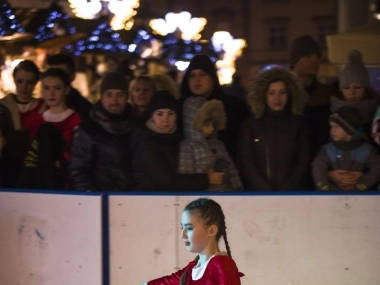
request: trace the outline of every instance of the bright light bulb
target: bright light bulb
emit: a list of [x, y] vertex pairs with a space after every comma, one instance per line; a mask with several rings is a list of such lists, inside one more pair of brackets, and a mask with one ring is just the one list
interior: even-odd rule
[[167, 35], [169, 32], [169, 28], [167, 22], [163, 19], [152, 19], [149, 24], [149, 25], [153, 30], [161, 35]]
[[86, 9], [87, 10], [88, 10], [90, 14], [95, 15], [101, 11], [102, 7], [102, 5], [100, 1], [98, 0], [92, 0], [87, 4]]
[[199, 39], [200, 37], [199, 32], [203, 30], [207, 22], [205, 18], [192, 18], [190, 21], [185, 23], [181, 24], [180, 28], [182, 32], [182, 39], [186, 40]]
[[125, 23], [125, 25], [124, 29], [127, 30], [131, 30], [134, 24], [134, 20], [132, 19], [130, 20], [129, 21]]
[[225, 68], [221, 68], [218, 72], [218, 78], [221, 85], [226, 85], [231, 83], [232, 81], [232, 76], [235, 72], [237, 70], [233, 67], [223, 67]]
[[233, 39], [233, 38], [229, 32], [223, 31], [218, 31], [214, 33], [212, 39], [211, 37], [212, 44], [216, 52], [218, 52], [222, 50], [225, 50], [225, 45], [228, 45]]
[[70, 6], [73, 11], [77, 17], [83, 18], [86, 19], [93, 19], [97, 13], [101, 12], [102, 6], [100, 0], [92, 0], [88, 3], [87, 0], [69, 0]]
[[177, 61], [175, 64], [175, 65], [179, 71], [183, 71], [186, 70], [190, 63], [190, 62], [181, 61]]
[[108, 9], [111, 13], [116, 14], [121, 11], [123, 11], [124, 7], [123, 6], [123, 1], [113, 0], [109, 0], [108, 7]]

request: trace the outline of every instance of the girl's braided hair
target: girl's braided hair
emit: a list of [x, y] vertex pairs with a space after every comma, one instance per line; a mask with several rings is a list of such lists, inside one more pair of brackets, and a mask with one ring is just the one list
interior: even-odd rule
[[[218, 226], [218, 232], [216, 236], [216, 240], [219, 241], [220, 237], [224, 236], [223, 237], [225, 244], [227, 253], [231, 258], [231, 252], [227, 238], [225, 219], [225, 217], [221, 207], [218, 203], [213, 200], [206, 198], [200, 198], [191, 202], [185, 207], [184, 211], [196, 212], [203, 221], [206, 226], [210, 226], [214, 224]], [[188, 273], [187, 269], [181, 277], [180, 281], [180, 285], [185, 285]], [[199, 258], [197, 255], [196, 262]]]

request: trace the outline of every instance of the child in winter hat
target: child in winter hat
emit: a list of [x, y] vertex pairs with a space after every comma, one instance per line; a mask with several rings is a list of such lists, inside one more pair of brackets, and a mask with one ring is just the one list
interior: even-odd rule
[[[346, 107], [341, 107], [338, 111], [330, 115], [329, 119], [330, 125], [331, 127], [331, 123], [335, 123], [336, 124], [347, 134], [347, 138], [345, 139], [338, 139], [340, 140], [349, 141], [352, 137], [353, 136], [358, 136], [362, 130], [362, 118], [359, 112], [356, 108], [350, 107], [344, 106]], [[330, 135], [333, 135], [331, 130]], [[332, 136], [333, 141], [334, 137]]]
[[348, 62], [340, 74], [339, 81], [340, 91], [351, 84], [355, 84], [360, 85], [368, 89], [372, 87], [371, 86], [368, 72], [363, 63], [362, 58], [362, 54], [357, 50], [351, 50], [348, 55]]
[[[232, 190], [237, 190], [242, 188], [242, 184], [234, 163], [228, 153], [223, 142], [217, 139], [217, 133], [225, 128], [226, 122], [226, 116], [223, 103], [217, 99], [206, 101], [203, 97], [195, 96], [187, 99], [184, 104], [184, 118], [189, 124], [184, 124], [184, 129], [186, 138], [181, 142], [180, 149], [180, 156], [178, 168], [178, 173], [183, 174], [208, 173], [211, 171], [224, 173], [222, 183], [218, 185], [210, 185], [210, 190], [217, 190], [221, 191]], [[190, 106], [193, 108], [188, 108]]]
[[[178, 100], [174, 98], [174, 97], [168, 90], [162, 90], [155, 93], [151, 100], [150, 104], [147, 110], [144, 115], [147, 119], [145, 123], [146, 127], [151, 130], [160, 133], [174, 133], [177, 129], [177, 122], [179, 109], [179, 105]], [[174, 123], [170, 130], [165, 128], [165, 130], [161, 128], [155, 124], [152, 118], [154, 113], [159, 110], [170, 110], [171, 114], [175, 116], [174, 119]], [[162, 111], [160, 116], [163, 116]]]
[[329, 121], [331, 129], [330, 133], [332, 142], [322, 147], [321, 150], [313, 162], [312, 166], [313, 170], [313, 178], [318, 190], [365, 190], [370, 189], [376, 185], [379, 181], [380, 175], [380, 158], [375, 148], [367, 142], [365, 138], [361, 136], [362, 130], [362, 119], [360, 113], [356, 108], [346, 106], [340, 108], [338, 111], [330, 115]]
[[330, 97], [331, 106], [330, 107], [331, 112], [335, 112], [343, 106], [353, 107], [359, 110], [363, 120], [363, 127], [366, 134], [371, 136], [372, 130], [372, 122], [375, 115], [377, 106], [380, 104], [380, 98], [371, 87], [370, 82], [369, 75], [362, 61], [362, 54], [356, 50], [351, 50], [348, 54], [348, 61], [344, 68], [341, 71], [339, 78], [339, 87], [341, 92]]

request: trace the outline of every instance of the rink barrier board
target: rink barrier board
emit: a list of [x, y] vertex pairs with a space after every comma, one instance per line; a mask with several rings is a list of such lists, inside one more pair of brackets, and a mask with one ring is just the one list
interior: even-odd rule
[[[235, 193], [195, 192], [130, 192], [126, 193], [114, 192], [103, 193], [68, 191], [36, 191], [0, 189], [0, 226], [14, 227], [10, 240], [25, 247], [26, 241], [35, 246], [31, 250], [31, 256], [25, 256], [26, 252], [9, 245], [8, 253], [13, 250], [12, 261], [2, 259], [0, 254], [0, 269], [12, 265], [25, 266], [16, 256], [35, 259], [33, 264], [41, 263], [41, 255], [36, 249], [51, 249], [48, 254], [50, 262], [59, 249], [54, 249], [52, 244], [44, 245], [36, 232], [33, 240], [22, 239], [13, 232], [20, 228], [20, 219], [9, 214], [14, 225], [4, 223], [6, 209], [10, 207], [9, 202], [2, 199], [7, 196], [18, 197], [23, 212], [28, 212], [64, 222], [65, 214], [72, 211], [73, 202], [87, 204], [88, 209], [82, 207], [84, 222], [90, 217], [98, 222], [81, 232], [77, 224], [66, 223], [66, 236], [72, 237], [71, 243], [78, 247], [75, 241], [78, 235], [86, 233], [93, 244], [91, 249], [81, 247], [81, 251], [88, 250], [79, 257], [77, 252], [70, 253], [67, 248], [60, 250], [74, 258], [87, 260], [89, 264], [79, 269], [69, 268], [56, 260], [55, 273], [32, 267], [38, 274], [26, 275], [24, 267], [12, 280], [0, 274], [0, 284], [35, 284], [44, 285], [76, 284], [86, 282], [105, 285], [138, 284], [149, 279], [170, 273], [187, 264], [194, 256], [185, 250], [179, 236], [180, 215], [185, 204], [198, 197], [210, 197], [221, 203], [226, 215], [228, 237], [233, 255], [241, 271], [247, 275], [242, 279], [242, 284], [279, 284], [275, 272], [287, 278], [280, 280], [283, 285], [303, 284], [314, 285], [321, 280], [309, 280], [305, 273], [315, 274], [312, 262], [307, 260], [296, 264], [305, 271], [295, 271], [290, 265], [287, 270], [275, 267], [282, 266], [290, 261], [279, 260], [272, 270], [268, 265], [276, 259], [277, 252], [287, 253], [287, 250], [294, 249], [289, 245], [281, 248], [281, 239], [288, 241], [288, 233], [281, 233], [285, 227], [293, 225], [280, 220], [284, 218], [295, 219], [290, 207], [281, 209], [280, 201], [303, 199], [314, 204], [317, 199], [326, 201], [333, 200], [335, 204], [351, 205], [352, 209], [358, 208], [357, 213], [363, 220], [367, 217], [362, 201], [372, 205], [367, 215], [373, 217], [373, 212], [380, 212], [380, 193], [375, 191], [346, 193], [336, 192], [301, 191], [295, 192], [239, 192]], [[361, 274], [354, 274], [356, 264], [351, 263], [341, 271], [337, 263], [342, 262], [335, 256], [329, 256], [329, 260], [338, 259], [330, 265], [338, 271], [331, 272], [325, 268], [327, 280], [323, 280], [325, 284], [337, 285], [364, 284], [371, 285], [379, 284], [380, 277], [377, 271], [362, 270]], [[261, 199], [273, 212], [260, 210], [256, 212], [257, 218], [237, 225], [235, 220], [241, 219], [241, 215], [236, 215], [236, 203], [242, 204]], [[380, 240], [380, 226], [377, 218], [372, 225], [367, 223], [363, 230], [367, 232], [367, 242], [373, 242], [375, 236], [370, 236], [369, 231], [376, 231], [375, 239]], [[243, 226], [254, 225], [249, 242], [255, 248], [248, 248], [241, 246], [244, 242], [236, 233], [244, 233]], [[358, 227], [359, 222], [348, 216], [349, 209], [338, 209], [332, 204], [327, 206], [343, 215], [340, 219]], [[40, 202], [43, 195], [43, 201], [51, 200], [50, 203], [59, 202], [59, 207], [33, 207], [33, 203]], [[37, 212], [56, 209], [61, 210], [63, 217]], [[348, 241], [352, 242], [360, 238], [355, 228], [351, 225], [352, 235]], [[89, 279], [83, 279], [78, 272], [84, 272], [88, 265], [93, 267], [87, 273]], [[266, 231], [275, 226], [279, 227], [271, 230], [271, 234], [255, 235], [255, 230]], [[125, 222], [125, 212], [130, 214], [128, 222], [133, 227], [126, 231], [127, 226], [122, 226]], [[350, 231], [350, 224], [344, 224], [340, 229], [335, 225], [337, 231], [344, 232]], [[64, 200], [71, 208], [64, 211], [60, 197], [70, 197]], [[354, 244], [352, 248], [355, 255], [363, 259], [359, 250]], [[378, 268], [380, 261], [370, 256], [372, 262]], [[327, 234], [313, 233], [323, 238], [331, 238]], [[38, 220], [29, 218], [26, 222], [38, 224]], [[51, 275], [66, 276], [62, 281]], [[270, 255], [271, 261], [263, 253], [264, 248]], [[315, 208], [308, 214], [316, 218]], [[146, 208], [138, 209], [141, 203], [147, 204]], [[300, 259], [304, 259], [303, 252], [298, 252]], [[279, 211], [285, 216], [272, 215]], [[321, 266], [318, 262], [319, 255], [314, 252], [317, 256], [316, 265]], [[27, 196], [30, 203], [22, 202]], [[131, 256], [132, 263], [124, 259]], [[296, 259], [294, 255], [288, 254], [289, 258]], [[152, 222], [151, 217], [161, 219]], [[7, 270], [7, 275], [16, 270]], [[268, 278], [268, 272], [275, 276]], [[279, 217], [270, 221], [271, 216]], [[31, 199], [32, 194], [36, 194], [35, 199]], [[128, 207], [137, 212], [129, 212]], [[0, 237], [2, 232], [10, 232], [0, 229]], [[379, 202], [373, 207], [374, 200]], [[370, 250], [364, 245], [363, 250]], [[343, 238], [338, 233], [336, 237]], [[307, 213], [308, 209], [301, 208]], [[221, 241], [222, 249], [225, 244]], [[123, 247], [128, 248], [127, 253]], [[372, 250], [378, 251], [378, 247]]]

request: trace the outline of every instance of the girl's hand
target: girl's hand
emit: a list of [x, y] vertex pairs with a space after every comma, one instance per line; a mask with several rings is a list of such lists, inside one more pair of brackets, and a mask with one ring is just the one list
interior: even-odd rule
[[211, 169], [208, 174], [209, 183], [213, 185], [218, 185], [222, 184], [224, 173], [225, 172], [215, 172], [213, 171], [215, 170]]

